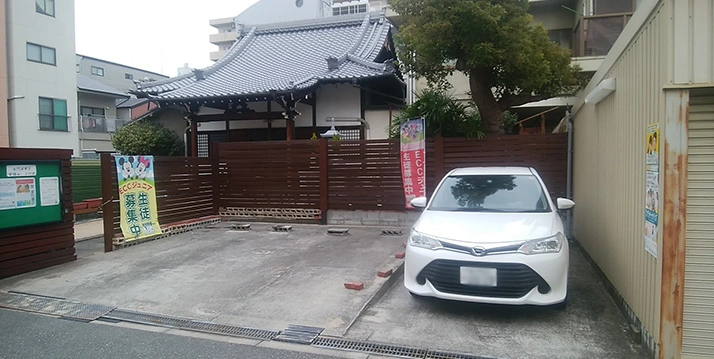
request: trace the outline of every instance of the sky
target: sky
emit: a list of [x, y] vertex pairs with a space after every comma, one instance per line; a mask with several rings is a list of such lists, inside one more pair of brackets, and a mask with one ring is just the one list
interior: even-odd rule
[[121, 0], [117, 1], [101, 0], [75, 0], [75, 11], [76, 53], [171, 76], [176, 76], [179, 68], [186, 63], [192, 68], [201, 68], [209, 66], [213, 63], [209, 58], [209, 53], [219, 48], [209, 42], [209, 35], [218, 31], [208, 24], [211, 19], [234, 17], [250, 6], [258, 0]]

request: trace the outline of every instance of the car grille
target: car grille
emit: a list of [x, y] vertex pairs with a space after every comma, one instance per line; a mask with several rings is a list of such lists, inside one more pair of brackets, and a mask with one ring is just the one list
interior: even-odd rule
[[[424, 284], [426, 278], [440, 292], [462, 295], [475, 296], [509, 298], [521, 298], [534, 288], [538, 287], [539, 292], [543, 294], [550, 292], [550, 287], [542, 277], [526, 265], [515, 263], [496, 263], [457, 261], [439, 259], [433, 261], [422, 270], [417, 277], [418, 284]], [[461, 266], [472, 267], [497, 268], [497, 287], [488, 287], [464, 285], [460, 284], [460, 270]]]

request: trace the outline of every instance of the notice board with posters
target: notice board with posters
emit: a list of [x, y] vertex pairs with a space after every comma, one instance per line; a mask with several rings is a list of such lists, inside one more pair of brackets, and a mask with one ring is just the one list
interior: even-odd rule
[[61, 188], [62, 174], [61, 161], [0, 161], [0, 230], [42, 224], [61, 222], [63, 213]]

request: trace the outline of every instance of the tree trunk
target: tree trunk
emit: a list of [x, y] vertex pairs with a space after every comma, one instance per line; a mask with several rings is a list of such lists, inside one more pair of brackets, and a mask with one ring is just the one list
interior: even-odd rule
[[504, 134], [503, 119], [503, 113], [492, 92], [491, 88], [485, 80], [489, 75], [481, 71], [471, 70], [469, 73], [469, 82], [472, 99], [478, 108], [485, 134], [495, 134], [500, 135]]

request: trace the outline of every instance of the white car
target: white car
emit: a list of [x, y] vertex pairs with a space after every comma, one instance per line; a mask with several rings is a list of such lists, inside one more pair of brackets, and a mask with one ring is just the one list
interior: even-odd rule
[[569, 248], [562, 221], [558, 211], [572, 208], [575, 202], [561, 197], [554, 204], [545, 185], [535, 169], [527, 167], [472, 167], [452, 170], [442, 179], [428, 203], [425, 197], [414, 198], [410, 203], [415, 207], [422, 207], [423, 211], [411, 230], [406, 250], [404, 269], [404, 286], [415, 297], [428, 296], [451, 300], [485, 303], [523, 305], [552, 305], [563, 307], [566, 301], [568, 288]]

